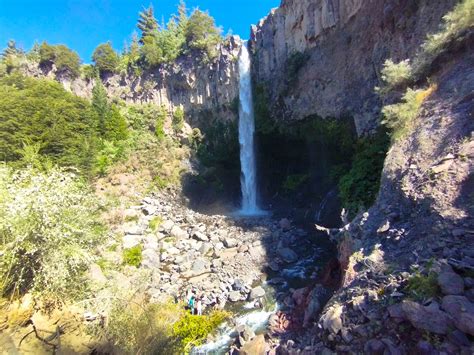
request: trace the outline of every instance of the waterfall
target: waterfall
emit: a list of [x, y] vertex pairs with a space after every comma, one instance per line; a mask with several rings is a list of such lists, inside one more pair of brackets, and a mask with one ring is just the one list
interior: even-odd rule
[[255, 159], [254, 138], [255, 128], [253, 102], [252, 94], [251, 73], [251, 65], [250, 58], [247, 46], [249, 42], [245, 42], [242, 47], [239, 59], [239, 73], [240, 77], [239, 88], [239, 96], [240, 100], [239, 111], [239, 136], [240, 150], [241, 172], [241, 180], [242, 202], [241, 214], [250, 215], [260, 214], [261, 212], [257, 206], [256, 164]]

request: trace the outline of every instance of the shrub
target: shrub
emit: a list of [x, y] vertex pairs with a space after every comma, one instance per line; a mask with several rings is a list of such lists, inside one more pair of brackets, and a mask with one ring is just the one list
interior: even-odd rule
[[128, 265], [138, 267], [141, 265], [142, 259], [142, 247], [139, 245], [128, 249], [124, 249], [123, 254], [123, 262]]
[[44, 79], [28, 78], [15, 74], [0, 78], [0, 157], [3, 161], [12, 162], [18, 161], [21, 157], [21, 151], [25, 142], [29, 142], [40, 145], [39, 153], [50, 158], [53, 162], [63, 166], [76, 166], [86, 173], [91, 170], [95, 152], [95, 135], [94, 124], [96, 116], [89, 102], [66, 91], [59, 83]]
[[24, 293], [30, 290], [59, 299], [77, 296], [85, 287], [83, 276], [93, 258], [91, 252], [101, 240], [103, 230], [97, 219], [98, 206], [93, 195], [76, 175], [56, 167], [47, 172], [40, 172], [33, 168], [15, 171], [3, 165], [0, 170], [0, 249], [2, 256], [0, 261], [1, 291], [4, 296]]
[[408, 59], [395, 64], [392, 60], [389, 59], [385, 61], [384, 66], [381, 73], [381, 77], [384, 84], [382, 88], [376, 88], [376, 90], [382, 93], [385, 93], [402, 84], [407, 82], [411, 78], [412, 72], [411, 74], [412, 69]]
[[173, 336], [176, 337], [180, 344], [180, 347], [183, 352], [188, 352], [193, 347], [201, 345], [206, 340], [207, 336], [216, 330], [218, 326], [231, 316], [228, 312], [217, 310], [208, 315], [200, 316], [195, 316], [188, 313], [173, 325]]
[[183, 314], [183, 308], [178, 304], [171, 303], [155, 304], [144, 304], [141, 302], [128, 301], [128, 302], [118, 300], [115, 303], [109, 315], [106, 327], [99, 332], [119, 351], [128, 354], [153, 354], [162, 353], [173, 354], [178, 352], [173, 335], [173, 324], [178, 321]]
[[387, 134], [383, 129], [373, 136], [359, 139], [356, 145], [356, 151], [352, 160], [352, 165], [350, 170], [339, 179], [339, 193], [343, 205], [348, 212], [351, 218], [358, 212], [360, 208], [367, 208], [371, 206], [375, 200], [380, 186], [380, 178], [385, 158], [389, 145], [389, 138]]
[[71, 50], [67, 46], [63, 45], [50, 45], [45, 42], [43, 42], [40, 47], [39, 52], [39, 61], [40, 65], [50, 64], [54, 63], [59, 73], [67, 73], [70, 77], [75, 78], [80, 75], [80, 58], [76, 52]]
[[427, 299], [436, 297], [440, 294], [440, 290], [437, 281], [437, 276], [434, 272], [430, 272], [425, 275], [418, 272], [412, 276], [408, 280], [407, 289], [409, 292], [410, 296], [416, 300], [422, 301]]
[[92, 58], [97, 68], [101, 74], [106, 73], [115, 73], [119, 64], [119, 57], [109, 42], [99, 45], [94, 51]]
[[149, 228], [153, 231], [159, 230], [158, 229], [160, 225], [161, 225], [163, 221], [161, 217], [159, 216], [154, 216], [149, 222]]
[[99, 74], [97, 69], [95, 66], [88, 64], [86, 65], [82, 65], [81, 68], [81, 77], [89, 81], [93, 79], [94, 79], [98, 78], [98, 74]]
[[309, 176], [308, 174], [294, 174], [286, 177], [286, 179], [283, 183], [282, 185], [283, 189], [287, 192], [295, 191], [297, 189], [308, 180]]
[[175, 111], [173, 113], [173, 117], [172, 121], [173, 129], [176, 131], [180, 131], [183, 129], [184, 123], [184, 111], [182, 107], [177, 107]]
[[94, 173], [104, 177], [109, 171], [113, 164], [117, 162], [121, 159], [125, 157], [126, 142], [116, 142], [104, 140], [99, 140], [97, 153], [95, 157]]
[[427, 89], [414, 90], [409, 87], [403, 97], [403, 102], [396, 104], [388, 105], [382, 108], [382, 112], [384, 116], [382, 123], [391, 130], [392, 138], [396, 140], [406, 135], [406, 133], [410, 131], [421, 106], [426, 98], [436, 90], [436, 86], [432, 85]]
[[301, 68], [306, 64], [309, 59], [309, 54], [307, 53], [299, 52], [295, 52], [290, 55], [290, 56], [287, 61], [286, 65], [287, 75], [287, 81], [289, 85], [293, 85], [297, 78], [297, 76]]

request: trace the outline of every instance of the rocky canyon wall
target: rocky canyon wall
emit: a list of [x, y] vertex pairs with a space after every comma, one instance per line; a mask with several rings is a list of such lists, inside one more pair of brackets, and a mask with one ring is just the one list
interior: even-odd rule
[[456, 0], [435, 1], [393, 0], [283, 0], [280, 7], [271, 11], [269, 15], [252, 28], [251, 43], [254, 55], [254, 81], [263, 87], [268, 98], [269, 110], [273, 119], [281, 121], [301, 120], [310, 115], [317, 115], [321, 117], [335, 117], [350, 116], [354, 118], [358, 134], [363, 134], [377, 127], [381, 103], [373, 88], [379, 84], [380, 72], [386, 59], [391, 58], [396, 61], [411, 57], [429, 33], [437, 29], [444, 14], [452, 8]]
[[[238, 82], [239, 78], [237, 61], [241, 45], [241, 41], [236, 37], [231, 37], [230, 40], [220, 46], [218, 57], [210, 63], [201, 63], [199, 58], [191, 57], [181, 57], [174, 63], [161, 66], [155, 69], [145, 71], [141, 76], [117, 74], [106, 75], [102, 80], [110, 98], [123, 100], [128, 103], [151, 103], [161, 106], [165, 106], [171, 113], [177, 106], [183, 106], [188, 120], [196, 120], [197, 115], [193, 114], [199, 111], [210, 111], [224, 120], [236, 120], [236, 110], [232, 108], [238, 98]], [[41, 68], [35, 63], [29, 63], [25, 71], [27, 75], [35, 77], [46, 77], [57, 80], [68, 90], [81, 97], [91, 98], [94, 85], [94, 80], [79, 78], [72, 80], [67, 77], [62, 77], [53, 66], [49, 68]]]

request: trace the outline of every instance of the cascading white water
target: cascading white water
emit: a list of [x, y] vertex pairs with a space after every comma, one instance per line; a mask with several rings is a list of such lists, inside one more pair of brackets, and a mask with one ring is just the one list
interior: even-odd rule
[[246, 215], [262, 214], [257, 205], [257, 195], [256, 168], [254, 144], [254, 138], [255, 128], [253, 102], [252, 94], [251, 73], [251, 63], [246, 41], [242, 47], [239, 59], [239, 72], [240, 76], [239, 91], [240, 102], [239, 109], [239, 138], [240, 146], [241, 178], [242, 206], [240, 213]]

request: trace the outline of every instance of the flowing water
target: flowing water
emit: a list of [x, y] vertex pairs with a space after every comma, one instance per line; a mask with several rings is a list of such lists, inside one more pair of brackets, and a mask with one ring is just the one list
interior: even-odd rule
[[257, 193], [256, 170], [255, 152], [254, 143], [255, 125], [252, 93], [251, 74], [251, 62], [246, 42], [242, 47], [239, 59], [239, 73], [240, 77], [239, 90], [240, 105], [239, 106], [239, 140], [240, 146], [241, 178], [242, 204], [239, 214], [246, 215], [259, 215], [263, 214], [257, 205]]

